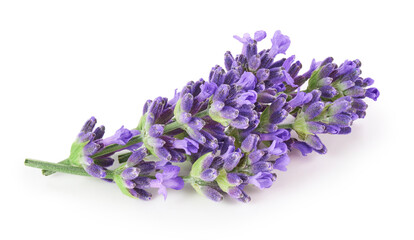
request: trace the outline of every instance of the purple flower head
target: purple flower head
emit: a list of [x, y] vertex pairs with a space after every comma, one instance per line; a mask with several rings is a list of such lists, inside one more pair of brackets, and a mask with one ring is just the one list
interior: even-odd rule
[[167, 196], [167, 188], [178, 190], [182, 189], [184, 186], [184, 182], [182, 178], [177, 176], [180, 170], [180, 167], [171, 165], [168, 165], [163, 168], [163, 172], [162, 173], [158, 173], [155, 175], [156, 179], [150, 181], [150, 187], [155, 188], [159, 188], [158, 193], [164, 196], [165, 200]]

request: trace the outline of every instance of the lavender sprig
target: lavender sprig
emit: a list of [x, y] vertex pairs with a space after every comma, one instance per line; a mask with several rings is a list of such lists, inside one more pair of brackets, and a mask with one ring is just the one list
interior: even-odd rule
[[[144, 107], [142, 116], [137, 128], [128, 130], [122, 126], [113, 136], [104, 138], [105, 128], [102, 126], [95, 128], [96, 120], [93, 116], [85, 123], [72, 146], [69, 158], [57, 164], [33, 160], [25, 160], [26, 165], [43, 169], [45, 176], [58, 172], [95, 177], [115, 182], [124, 194], [134, 198], [148, 200], [152, 198], [151, 189], [155, 189], [166, 198], [168, 189], [181, 190], [187, 182], [199, 193], [215, 201], [220, 201], [227, 195], [242, 202], [249, 202], [250, 198], [244, 189], [248, 184], [260, 189], [269, 188], [277, 178], [275, 171], [286, 171], [290, 160], [288, 154], [295, 149], [299, 150], [304, 156], [312, 152], [325, 154], [327, 149], [320, 139], [320, 134], [349, 134], [354, 121], [365, 117], [367, 108], [366, 97], [376, 101], [380, 93], [376, 88], [370, 87], [375, 81], [370, 78], [361, 78], [360, 60], [346, 61], [339, 65], [334, 63], [331, 57], [319, 62], [313, 60], [309, 69], [301, 74], [302, 64], [292, 56], [285, 58], [277, 58], [281, 54], [285, 54], [290, 44], [290, 39], [277, 30], [271, 40], [271, 48], [258, 51], [257, 43], [266, 38], [266, 31], [257, 31], [252, 38], [249, 34], [234, 37], [242, 43], [242, 53], [234, 57], [230, 51], [224, 54], [224, 67], [217, 65], [213, 67], [207, 81], [202, 79], [190, 82], [170, 100], [162, 97], [147, 101]], [[178, 163], [188, 161], [192, 166], [189, 172], [183, 171]], [[115, 153], [121, 151], [119, 158], [115, 157]], [[113, 166], [117, 159], [119, 163], [118, 167]]]

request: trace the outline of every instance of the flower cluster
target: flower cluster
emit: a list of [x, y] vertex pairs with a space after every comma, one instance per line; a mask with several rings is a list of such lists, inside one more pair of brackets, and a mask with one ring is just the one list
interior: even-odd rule
[[[103, 139], [104, 127], [93, 128], [97, 121], [93, 117], [85, 124], [72, 147], [70, 164], [83, 167], [88, 174], [104, 179], [115, 160], [111, 156], [115, 151], [127, 150], [119, 156], [120, 166], [111, 172], [113, 179], [122, 191], [129, 196], [147, 200], [151, 198], [151, 189], [158, 189], [158, 193], [166, 197], [168, 188], [178, 190], [183, 188], [185, 182], [190, 184], [196, 191], [215, 201], [220, 201], [226, 195], [243, 202], [251, 201], [244, 188], [250, 184], [260, 189], [269, 188], [276, 179], [276, 171], [286, 171], [290, 160], [287, 154], [297, 148], [304, 156], [314, 151], [323, 155], [327, 150], [320, 138], [320, 134], [349, 134], [354, 121], [365, 117], [367, 107], [366, 98], [377, 100], [380, 91], [370, 86], [375, 82], [370, 78], [361, 78], [360, 60], [347, 61], [337, 66], [330, 57], [320, 62], [313, 60], [309, 69], [301, 74], [302, 63], [293, 56], [285, 58], [277, 58], [280, 54], [285, 54], [290, 45], [290, 39], [277, 30], [273, 36], [270, 48], [259, 51], [257, 44], [267, 37], [265, 31], [257, 31], [252, 38], [249, 34], [234, 37], [242, 43], [242, 52], [234, 57], [230, 51], [224, 54], [224, 67], [217, 65], [213, 67], [207, 81], [202, 79], [190, 82], [180, 91], [176, 91], [172, 99], [160, 97], [146, 102], [138, 127], [132, 130], [121, 128], [111, 137]], [[189, 172], [182, 171], [180, 162], [189, 162], [192, 166]], [[115, 150], [95, 157], [97, 153], [111, 147], [116, 146]]]

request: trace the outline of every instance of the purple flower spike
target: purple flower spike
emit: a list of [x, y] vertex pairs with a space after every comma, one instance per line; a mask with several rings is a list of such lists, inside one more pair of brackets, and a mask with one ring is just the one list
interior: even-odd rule
[[[321, 61], [312, 60], [309, 68], [302, 70], [305, 65], [293, 55], [278, 58], [278, 54], [286, 54], [291, 42], [289, 37], [277, 30], [272, 36], [270, 49], [260, 49], [261, 41], [266, 38], [266, 31], [259, 30], [252, 35], [247, 33], [242, 36], [233, 36], [243, 44], [241, 53], [225, 52], [223, 67], [216, 65], [212, 67], [207, 80], [189, 81], [182, 89], [176, 89], [171, 99], [160, 97], [148, 101], [144, 104], [142, 116], [137, 127], [130, 130], [122, 127], [112, 136], [104, 138], [105, 126], [94, 127], [97, 123], [96, 118], [91, 117], [83, 126], [71, 148], [68, 164], [82, 168], [91, 176], [114, 182], [126, 195], [145, 200], [151, 199], [150, 188], [157, 188], [158, 192], [166, 198], [168, 188], [179, 190], [184, 187], [184, 179], [198, 192], [215, 201], [221, 201], [225, 194], [242, 202], [249, 202], [250, 198], [245, 191], [247, 185], [253, 185], [260, 189], [270, 188], [276, 178], [275, 171], [286, 171], [290, 160], [288, 153], [297, 148], [304, 156], [313, 152], [324, 154], [328, 151], [322, 140], [321, 134], [349, 134], [356, 121], [365, 117], [368, 111], [367, 97], [377, 101], [380, 94], [377, 88], [371, 86], [374, 82], [372, 78], [362, 76], [360, 60], [346, 60], [341, 64], [335, 63], [333, 57], [328, 57]], [[178, 176], [181, 168], [176, 163], [184, 161], [192, 166], [185, 176]], [[112, 171], [108, 170], [116, 160], [112, 155], [118, 151], [129, 152], [118, 156], [119, 167]]]

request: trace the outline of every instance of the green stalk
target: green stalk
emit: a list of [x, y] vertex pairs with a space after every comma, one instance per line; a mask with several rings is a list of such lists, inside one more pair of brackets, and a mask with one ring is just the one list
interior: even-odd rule
[[[76, 175], [83, 176], [90, 176], [83, 168], [64, 164], [57, 163], [53, 163], [42, 161], [30, 159], [26, 159], [24, 163], [26, 166], [43, 169], [43, 170], [47, 170], [55, 172], [59, 172]], [[113, 179], [113, 171], [107, 170], [106, 171], [107, 175], [106, 175], [105, 179]]]
[[[43, 169], [42, 169], [42, 173], [44, 176], [48, 176], [56, 172], [54, 171]], [[59, 164], [68, 165], [69, 165], [69, 159], [65, 159], [65, 160], [59, 162]], [[27, 160], [26, 158], [25, 165]]]
[[279, 124], [281, 125], [277, 125], [279, 129], [287, 129], [288, 128], [293, 129], [293, 124]]

